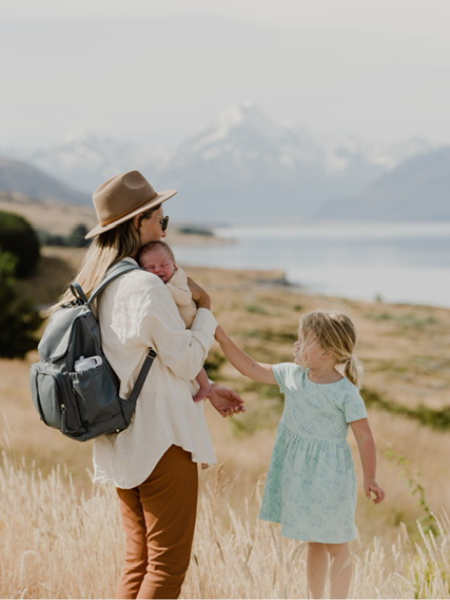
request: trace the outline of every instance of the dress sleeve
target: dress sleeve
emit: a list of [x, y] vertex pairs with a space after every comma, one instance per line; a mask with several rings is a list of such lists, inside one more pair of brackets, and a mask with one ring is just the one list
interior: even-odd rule
[[187, 277], [182, 269], [178, 268], [177, 270], [171, 278], [166, 284], [175, 301], [178, 306], [188, 306], [192, 301], [192, 294], [188, 285], [187, 281]]
[[154, 348], [163, 364], [179, 376], [192, 381], [201, 369], [211, 347], [214, 341], [214, 334], [218, 323], [209, 309], [199, 308], [190, 330], [186, 328], [180, 316], [176, 305], [167, 287], [161, 281], [161, 284], [153, 285], [141, 299], [136, 325], [139, 338], [143, 344]]
[[273, 365], [272, 368], [273, 374], [282, 393], [286, 393], [291, 387], [295, 385], [294, 375], [299, 368], [298, 366], [292, 363], [280, 363], [282, 364]]
[[360, 419], [367, 418], [367, 411], [363, 400], [359, 392], [356, 387], [352, 387], [351, 389], [347, 390], [344, 396], [342, 409], [344, 414], [346, 423], [349, 423]]

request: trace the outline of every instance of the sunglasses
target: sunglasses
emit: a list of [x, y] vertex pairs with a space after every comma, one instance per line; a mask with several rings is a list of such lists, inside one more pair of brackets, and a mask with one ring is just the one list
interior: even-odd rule
[[169, 215], [168, 217], [167, 215], [162, 218], [161, 218], [159, 222], [160, 222], [161, 228], [163, 232], [167, 230], [168, 225], [169, 221]]
[[[169, 216], [163, 216], [159, 221], [161, 228], [163, 232], [167, 230], [168, 225], [169, 221]], [[143, 218], [144, 218], [148, 219], [153, 217], [154, 211], [149, 211], [142, 213]]]

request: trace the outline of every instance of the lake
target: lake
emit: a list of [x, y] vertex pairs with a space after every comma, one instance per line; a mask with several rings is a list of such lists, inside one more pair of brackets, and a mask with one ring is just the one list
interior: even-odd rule
[[288, 281], [302, 286], [309, 292], [373, 301], [378, 298], [386, 302], [420, 304], [450, 307], [450, 222], [436, 223], [373, 224], [312, 222], [300, 225], [290, 224], [269, 226], [235, 226], [215, 228], [213, 233], [229, 243], [172, 246], [180, 263], [186, 266], [190, 265], [244, 269], [283, 269]]

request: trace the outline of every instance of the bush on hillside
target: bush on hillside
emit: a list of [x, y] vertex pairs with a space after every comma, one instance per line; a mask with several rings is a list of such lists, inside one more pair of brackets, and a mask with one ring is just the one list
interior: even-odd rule
[[40, 245], [38, 237], [35, 231], [28, 221], [23, 217], [14, 213], [4, 211], [0, 211], [0, 251], [8, 252], [17, 257], [15, 275], [20, 279], [32, 274], [40, 259]]
[[19, 294], [14, 275], [16, 269], [17, 257], [7, 252], [0, 252], [0, 358], [24, 358], [27, 352], [35, 348], [37, 344], [34, 334], [42, 323], [42, 318], [31, 302]]
[[75, 226], [68, 235], [52, 234], [44, 230], [40, 230], [38, 233], [40, 242], [43, 246], [56, 246], [80, 248], [86, 247], [90, 242], [90, 240], [84, 239], [89, 230], [85, 225], [80, 223]]

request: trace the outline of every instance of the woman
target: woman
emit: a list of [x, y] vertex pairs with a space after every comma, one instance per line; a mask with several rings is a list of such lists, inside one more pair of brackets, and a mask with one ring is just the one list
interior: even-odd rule
[[[217, 323], [210, 310], [210, 296], [192, 282], [193, 296], [199, 307], [191, 329], [187, 330], [170, 293], [159, 277], [142, 270], [133, 270], [110, 283], [97, 302], [104, 352], [121, 381], [120, 394], [125, 398], [129, 394], [149, 347], [153, 347], [158, 355], [141, 391], [132, 424], [121, 433], [102, 436], [94, 441], [94, 482], [114, 483], [118, 493], [126, 539], [125, 567], [116, 598], [177, 598], [189, 564], [196, 517], [198, 481], [197, 463], [213, 463], [215, 458], [201, 403], [194, 403], [192, 397], [192, 381], [200, 370], [213, 342]], [[177, 192], [173, 190], [157, 193], [139, 171], [131, 171], [109, 179], [94, 192], [93, 199], [99, 224], [85, 236], [93, 239], [76, 279], [88, 296], [103, 278], [108, 268], [122, 258], [134, 263], [143, 244], [165, 237], [168, 217], [164, 217], [162, 204]], [[214, 407], [225, 417], [243, 409], [242, 399], [232, 390], [215, 385], [210, 399]], [[71, 298], [68, 291], [61, 302]]]

